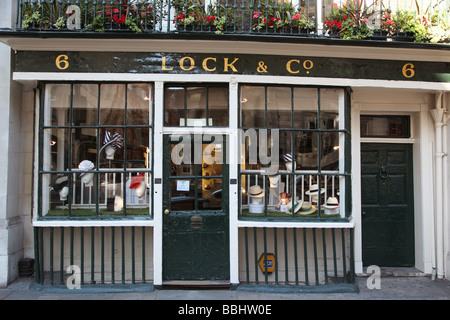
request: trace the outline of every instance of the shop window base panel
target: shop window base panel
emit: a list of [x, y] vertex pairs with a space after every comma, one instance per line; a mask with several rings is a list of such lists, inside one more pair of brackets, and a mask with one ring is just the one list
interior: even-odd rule
[[33, 280], [29, 288], [30, 290], [45, 293], [66, 293], [70, 294], [73, 293], [77, 294], [84, 293], [88, 294], [97, 293], [110, 293], [143, 292], [152, 292], [156, 290], [152, 282], [141, 283], [137, 283], [133, 284], [132, 283], [98, 284], [81, 284], [79, 289], [70, 289], [65, 285], [40, 284]]
[[238, 285], [237, 290], [240, 291], [252, 292], [263, 293], [325, 293], [358, 293], [359, 289], [357, 285], [349, 283], [350, 284], [337, 284], [315, 285], [297, 285], [263, 284], [242, 284]]

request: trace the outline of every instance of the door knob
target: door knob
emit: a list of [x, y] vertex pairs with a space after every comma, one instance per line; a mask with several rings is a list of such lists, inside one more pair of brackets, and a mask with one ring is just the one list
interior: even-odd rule
[[388, 179], [389, 177], [389, 172], [388, 174], [387, 170], [385, 166], [381, 166], [379, 169], [379, 175], [381, 179]]
[[165, 215], [169, 214], [170, 210], [169, 212], [169, 209], [166, 209], [164, 210], [164, 214], [167, 214]]

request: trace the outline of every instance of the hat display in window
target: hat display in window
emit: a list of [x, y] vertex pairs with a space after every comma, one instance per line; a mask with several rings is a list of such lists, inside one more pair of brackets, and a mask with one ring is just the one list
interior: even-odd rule
[[[93, 178], [94, 174], [91, 172], [82, 172], [80, 175], [81, 180], [85, 185], [86, 186], [93, 186]], [[82, 161], [81, 161], [78, 167], [81, 171], [90, 171], [95, 169], [95, 164], [88, 160], [84, 160]]]
[[145, 193], [146, 187], [144, 176], [143, 172], [142, 174], [141, 172], [140, 174], [132, 178], [130, 184], [129, 188], [131, 189], [135, 189], [136, 195], [139, 199], [143, 197], [144, 197]]
[[112, 134], [108, 131], [105, 132], [105, 137], [102, 148], [100, 149], [100, 153], [105, 148], [106, 158], [110, 160], [114, 159], [115, 150], [123, 148], [123, 138], [120, 134], [116, 132]]
[[323, 207], [325, 209], [324, 212], [326, 215], [331, 215], [338, 214], [339, 212], [339, 202], [337, 198], [335, 197], [329, 197]]
[[69, 191], [68, 185], [69, 183], [69, 178], [67, 174], [62, 174], [58, 175], [55, 181], [51, 186], [50, 184], [50, 190], [54, 190], [58, 192], [60, 197], [60, 200], [63, 201], [67, 200], [67, 198]]
[[283, 159], [285, 162], [286, 169], [288, 172], [292, 172], [293, 168], [293, 166], [295, 171], [296, 165], [295, 156], [294, 158], [292, 154], [289, 153], [283, 155]]

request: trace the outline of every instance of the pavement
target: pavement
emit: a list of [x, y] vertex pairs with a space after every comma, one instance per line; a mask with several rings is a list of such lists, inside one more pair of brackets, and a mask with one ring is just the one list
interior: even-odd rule
[[109, 292], [82, 290], [64, 288], [60, 290], [38, 290], [32, 277], [27, 278], [23, 277], [17, 279], [5, 288], [0, 288], [0, 300], [179, 300], [225, 300], [229, 301], [244, 300], [248, 301], [253, 300], [268, 301], [285, 300], [450, 300], [450, 281], [443, 279], [432, 279], [428, 276], [397, 276], [389, 275], [380, 277], [377, 283], [368, 277], [356, 277], [355, 288], [354, 292], [328, 293], [303, 293], [257, 292], [246, 290], [231, 290], [227, 289], [217, 290], [141, 290], [130, 290], [122, 292], [117, 288]]

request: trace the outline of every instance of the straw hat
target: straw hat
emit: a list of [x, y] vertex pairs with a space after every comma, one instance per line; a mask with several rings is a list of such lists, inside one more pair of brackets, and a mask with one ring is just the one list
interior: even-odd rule
[[257, 198], [265, 197], [264, 196], [264, 190], [258, 185], [253, 185], [255, 186], [251, 186], [248, 193], [250, 197]]
[[334, 209], [339, 207], [339, 203], [337, 198], [335, 197], [330, 197], [326, 200], [328, 201], [323, 205], [324, 208], [329, 209]]
[[316, 211], [316, 207], [309, 202], [303, 202], [303, 203], [298, 213], [302, 215], [306, 215], [314, 213]]

